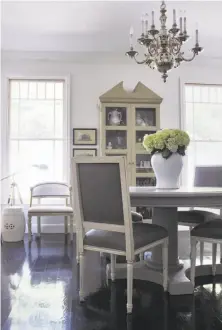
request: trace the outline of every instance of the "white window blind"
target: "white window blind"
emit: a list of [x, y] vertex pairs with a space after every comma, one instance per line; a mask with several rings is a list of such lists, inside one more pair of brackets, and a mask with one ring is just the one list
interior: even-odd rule
[[26, 200], [29, 196], [29, 188], [34, 184], [41, 181], [62, 181], [67, 180], [68, 145], [67, 116], [65, 105], [65, 80], [10, 80], [9, 84], [10, 90], [9, 99], [9, 161], [10, 173], [18, 172], [15, 179], [19, 186], [22, 196]]
[[184, 124], [184, 128], [189, 134], [191, 139], [191, 143], [188, 149], [187, 165], [186, 178], [188, 185], [193, 185], [194, 168], [199, 165], [222, 165], [222, 86], [218, 85], [209, 85], [185, 84], [185, 105]]

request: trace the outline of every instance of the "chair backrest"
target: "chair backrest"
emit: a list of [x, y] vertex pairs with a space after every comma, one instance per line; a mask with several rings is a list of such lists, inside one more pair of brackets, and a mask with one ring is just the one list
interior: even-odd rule
[[73, 185], [76, 215], [77, 230], [84, 232], [84, 230], [97, 229], [111, 231], [121, 232], [125, 233], [126, 243], [126, 249], [129, 253], [133, 253], [132, 224], [130, 206], [129, 189], [126, 177], [126, 163], [124, 157], [77, 157], [73, 159]]
[[222, 166], [199, 166], [195, 168], [194, 186], [199, 187], [222, 187]]
[[31, 197], [38, 198], [50, 197], [53, 198], [66, 198], [70, 197], [70, 189], [69, 185], [63, 182], [41, 182], [43, 183], [39, 183], [32, 187], [31, 188]]

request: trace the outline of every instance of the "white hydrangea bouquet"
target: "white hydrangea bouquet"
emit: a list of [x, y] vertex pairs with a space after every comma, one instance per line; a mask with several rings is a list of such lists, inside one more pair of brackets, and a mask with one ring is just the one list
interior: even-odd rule
[[143, 141], [143, 145], [147, 152], [152, 155], [156, 153], [161, 153], [163, 158], [168, 159], [173, 153], [177, 153], [182, 156], [186, 155], [185, 154], [185, 151], [190, 142], [190, 139], [188, 134], [184, 131], [177, 129], [164, 129], [152, 134], [148, 135], [148, 134], [145, 135]]

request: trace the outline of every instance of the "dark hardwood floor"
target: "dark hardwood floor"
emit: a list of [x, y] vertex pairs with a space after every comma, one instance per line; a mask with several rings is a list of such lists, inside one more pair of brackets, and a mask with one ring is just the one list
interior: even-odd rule
[[134, 308], [132, 317], [126, 318], [126, 281], [122, 280], [106, 285], [105, 276], [105, 260], [96, 253], [87, 253], [87, 265], [85, 274], [87, 279], [86, 290], [88, 297], [83, 305], [78, 304], [78, 268], [75, 262], [75, 245], [71, 245], [65, 241], [64, 235], [42, 235], [41, 240], [34, 240], [30, 245], [26, 238], [24, 243], [7, 243], [3, 242], [1, 252], [1, 316], [1, 330], [32, 330], [36, 329], [53, 330], [137, 330], [222, 330], [222, 280], [218, 277], [212, 285], [212, 278], [203, 278], [196, 289], [194, 297], [188, 296], [170, 298], [164, 295], [160, 286], [140, 281], [134, 281]]

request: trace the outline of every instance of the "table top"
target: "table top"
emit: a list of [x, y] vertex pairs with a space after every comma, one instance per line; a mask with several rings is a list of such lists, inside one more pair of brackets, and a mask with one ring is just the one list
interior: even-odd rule
[[211, 187], [182, 187], [178, 189], [158, 189], [154, 187], [144, 187], [132, 186], [128, 189], [130, 190], [130, 195], [140, 196], [155, 197], [153, 196], [170, 197], [175, 197], [173, 198], [182, 197], [190, 197], [194, 196], [196, 197], [207, 196], [211, 197], [216, 196], [221, 196], [222, 198], [222, 186], [221, 188]]
[[222, 187], [217, 188], [213, 187], [182, 187], [178, 189], [157, 189], [154, 187], [141, 187], [131, 186], [129, 189], [130, 193], [131, 205], [134, 206], [160, 207], [211, 207], [222, 208]]

